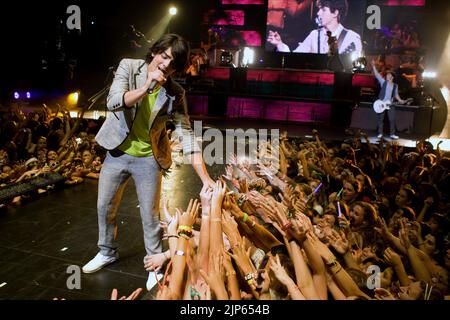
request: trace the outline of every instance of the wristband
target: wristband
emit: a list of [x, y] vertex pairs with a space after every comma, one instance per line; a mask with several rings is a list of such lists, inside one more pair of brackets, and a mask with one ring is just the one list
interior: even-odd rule
[[178, 256], [184, 256], [185, 254], [185, 252], [180, 250], [176, 250], [178, 251], [175, 251], [175, 255]]
[[253, 284], [253, 281], [254, 277], [253, 273], [248, 273], [250, 274], [245, 275], [244, 279], [246, 280], [249, 285]]
[[184, 230], [185, 231], [192, 232], [192, 227], [181, 225], [178, 227], [178, 231]]
[[178, 235], [183, 238], [187, 240], [190, 240], [193, 236], [193, 234], [192, 233], [180, 232]]

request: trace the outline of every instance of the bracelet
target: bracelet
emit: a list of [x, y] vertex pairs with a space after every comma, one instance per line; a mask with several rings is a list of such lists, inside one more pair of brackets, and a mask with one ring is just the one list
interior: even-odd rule
[[[332, 274], [336, 274], [340, 272], [343, 268], [339, 263], [337, 266], [337, 270], [332, 269], [329, 270], [332, 272]], [[336, 269], [336, 267], [332, 267], [334, 268]]]
[[185, 254], [185, 252], [180, 250], [176, 250], [175, 253], [175, 255], [180, 256], [184, 256]]
[[244, 194], [243, 194], [238, 198], [237, 203], [239, 207], [242, 206], [242, 205], [247, 199], [246, 195]]
[[247, 213], [244, 213], [242, 220], [244, 223], [248, 220], [249, 217]]
[[236, 275], [236, 272], [234, 271], [230, 272], [226, 272], [226, 275], [227, 277]]
[[330, 263], [326, 263], [326, 266], [330, 268], [340, 265], [338, 261], [335, 259], [331, 262]]
[[252, 286], [254, 277], [253, 273], [248, 273], [250, 274], [245, 275], [244, 279], [245, 279], [250, 286], [251, 284]]
[[179, 235], [181, 237], [187, 240], [190, 240], [193, 236], [193, 234], [191, 233], [180, 232]]
[[181, 230], [185, 231], [192, 232], [192, 227], [180, 225], [178, 228], [178, 231], [182, 231]]
[[170, 235], [167, 237], [168, 239], [173, 238], [179, 238], [179, 236], [177, 235]]

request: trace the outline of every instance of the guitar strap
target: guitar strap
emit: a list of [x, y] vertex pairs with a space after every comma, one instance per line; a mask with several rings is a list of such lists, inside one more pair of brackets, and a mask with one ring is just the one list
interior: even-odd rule
[[348, 31], [348, 30], [344, 28], [340, 34], [337, 41], [338, 50], [338, 52], [341, 47], [342, 43], [343, 43]]

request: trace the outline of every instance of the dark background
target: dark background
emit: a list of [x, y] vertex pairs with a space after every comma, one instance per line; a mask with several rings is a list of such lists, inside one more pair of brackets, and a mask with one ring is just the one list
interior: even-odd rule
[[[169, 26], [170, 32], [176, 32], [187, 38], [193, 47], [198, 46], [208, 27], [201, 24], [205, 11], [216, 8], [224, 8], [219, 0], [145, 1], [140, 0], [130, 1], [55, 1], [2, 2], [0, 10], [0, 34], [2, 63], [0, 77], [0, 101], [7, 101], [15, 90], [35, 90], [34, 97], [40, 93], [47, 97], [59, 94], [63, 91], [71, 91], [79, 89], [86, 98], [102, 88], [109, 75], [109, 67], [115, 67], [122, 57], [129, 55], [130, 51], [123, 37], [129, 24], [135, 25], [138, 30], [145, 34], [166, 13], [170, 4], [178, 6], [178, 13], [172, 20]], [[426, 7], [420, 9], [423, 22], [423, 43], [427, 50], [427, 61], [431, 66], [438, 63], [450, 31], [450, 7], [448, 1], [428, 0]], [[264, 40], [261, 46], [265, 46], [266, 12], [266, 5], [254, 6], [227, 5], [226, 9], [245, 9], [245, 25], [235, 28], [260, 31]], [[77, 31], [68, 31], [65, 26], [68, 15], [65, 10], [72, 4], [78, 4], [81, 9], [82, 28], [81, 33]], [[72, 80], [67, 76], [70, 64], [74, 65]], [[414, 13], [416, 9], [396, 8], [402, 12], [409, 10]], [[47, 61], [47, 70], [43, 68], [42, 60]]]

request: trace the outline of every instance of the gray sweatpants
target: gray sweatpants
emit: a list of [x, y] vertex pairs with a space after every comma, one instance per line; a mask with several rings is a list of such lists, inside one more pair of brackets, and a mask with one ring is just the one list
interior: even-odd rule
[[125, 188], [130, 178], [134, 179], [137, 194], [140, 207], [140, 213], [143, 226], [144, 241], [147, 254], [151, 255], [162, 252], [161, 233], [159, 215], [159, 203], [161, 188], [161, 170], [153, 156], [145, 157], [136, 157], [125, 154], [113, 156], [109, 151], [100, 172], [98, 191], [98, 198], [97, 202], [99, 233], [99, 238], [98, 245], [102, 254], [111, 256], [115, 254], [118, 246], [116, 242], [117, 236], [117, 212]]

